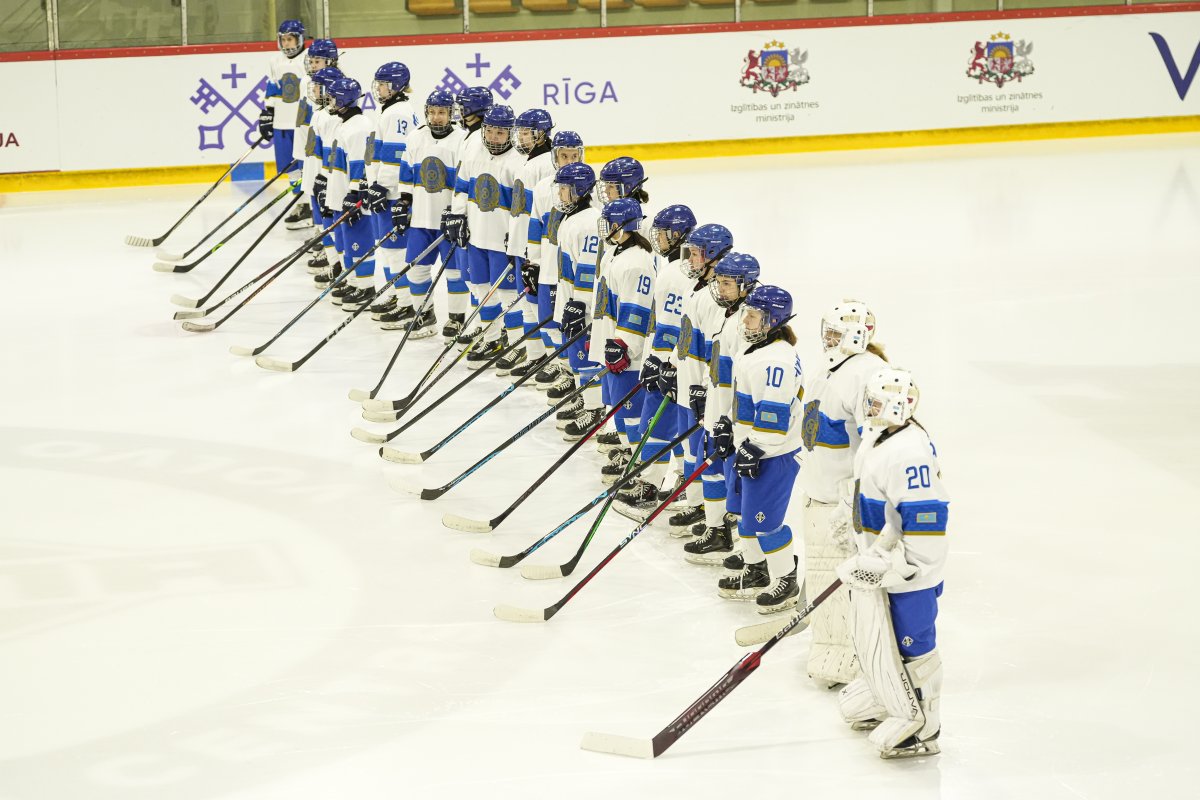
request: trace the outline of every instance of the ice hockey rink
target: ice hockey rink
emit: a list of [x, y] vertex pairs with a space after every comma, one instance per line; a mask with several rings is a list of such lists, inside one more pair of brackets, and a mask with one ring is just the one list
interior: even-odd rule
[[[816, 370], [820, 312], [846, 296], [869, 301], [893, 362], [913, 370], [923, 390], [918, 416], [936, 441], [952, 502], [951, 551], [938, 631], [945, 672], [941, 756], [889, 763], [839, 720], [834, 697], [804, 676], [808, 633], [780, 642], [753, 676], [657, 761], [642, 761], [580, 750], [587, 730], [650, 738], [746, 653], [732, 641], [734, 628], [762, 621], [749, 607], [716, 597], [718, 570], [685, 564], [678, 541], [656, 525], [635, 540], [546, 625], [519, 625], [492, 617], [498, 602], [538, 608], [558, 600], [634, 526], [611, 513], [572, 578], [537, 582], [468, 561], [472, 546], [507, 555], [521, 550], [598, 493], [601, 457], [590, 444], [490, 536], [445, 529], [443, 513], [492, 517], [568, 446], [549, 422], [438, 501], [424, 502], [388, 488], [388, 478], [440, 485], [546, 408], [544, 394], [523, 388], [422, 467], [387, 464], [348, 432], [363, 421], [347, 390], [372, 386], [400, 334], [379, 332], [364, 315], [294, 375], [266, 372], [227, 348], [262, 343], [315, 295], [301, 263], [215, 333], [181, 332], [169, 295], [200, 296], [252, 237], [244, 235], [187, 276], [152, 272], [153, 251], [124, 246], [125, 234], [159, 235], [205, 188], [199, 185], [0, 196], [4, 407], [0, 436], [0, 796], [8, 800], [153, 800], [454, 797], [1173, 798], [1195, 796], [1200, 629], [1195, 620], [1196, 527], [1187, 511], [1200, 480], [1195, 420], [1200, 374], [1194, 327], [1200, 283], [1200, 135], [1162, 136], [647, 163], [652, 211], [677, 201], [734, 230], [738, 248], [761, 259], [764, 278], [795, 293], [802, 360]], [[434, 443], [508, 383], [489, 373], [393, 444], [412, 450]], [[165, 246], [180, 251], [237, 205], [246, 187], [224, 184]], [[296, 359], [345, 317], [332, 306], [317, 308], [268, 352]], [[411, 343], [381, 396], [400, 397], [440, 349], [440, 337]], [[282, 230], [270, 236], [228, 285], [234, 288], [301, 241]], [[528, 559], [559, 564], [577, 548], [591, 515]]]

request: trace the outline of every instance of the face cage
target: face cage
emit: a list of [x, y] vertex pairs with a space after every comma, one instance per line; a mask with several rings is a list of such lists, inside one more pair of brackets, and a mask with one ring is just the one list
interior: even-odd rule
[[[734, 304], [738, 300], [747, 296], [749, 287], [753, 286], [754, 281], [747, 285], [742, 278], [735, 276], [715, 276], [709, 284], [708, 288], [713, 299], [717, 304], [724, 308], [728, 308]], [[719, 277], [730, 277], [735, 281], [738, 293], [738, 297], [733, 300], [726, 300], [721, 297]]]
[[[651, 244], [654, 251], [657, 255], [665, 257], [678, 246], [682, 235], [669, 229], [655, 226], [651, 230]], [[668, 243], [665, 248], [659, 244], [660, 237]]]
[[749, 316], [749, 311], [743, 316], [740, 325], [740, 331], [743, 338], [748, 344], [756, 344], [765, 340], [770, 330], [769, 319], [769, 315], [761, 309], [751, 307], [753, 311], [758, 313], [760, 321], [760, 326], [754, 331], [749, 330], [746, 323]]
[[[304, 64], [307, 75], [311, 78], [322, 69], [326, 67], [336, 66], [336, 59], [330, 59], [320, 56], [305, 55]], [[318, 60], [325, 62], [318, 66], [314, 63]]]
[[[535, 128], [525, 127], [518, 127], [514, 129], [512, 138], [515, 149], [523, 155], [528, 155], [545, 139], [544, 134]], [[523, 143], [522, 136], [523, 131], [529, 135], [529, 144], [527, 148]]]
[[[583, 163], [585, 159], [585, 148], [582, 146], [577, 147], [571, 146], [564, 146], [560, 147], [554, 147], [551, 152], [552, 160], [556, 170], [569, 163]], [[571, 149], [578, 150], [578, 158], [572, 161], [564, 163], [560, 163], [559, 158], [559, 152], [566, 149]]]
[[[513, 145], [513, 129], [486, 124], [482, 126], [483, 142], [487, 150], [493, 155], [500, 155], [509, 150]], [[498, 130], [505, 131], [507, 135], [504, 142], [498, 144], [489, 140], [488, 135], [489, 130]]]
[[[621, 183], [601, 179], [597, 181], [595, 190], [596, 194], [596, 198], [602, 206], [606, 206], [615, 199], [620, 199], [627, 196]], [[615, 197], [610, 197], [609, 188], [615, 190]]]
[[[562, 213], [566, 214], [574, 210], [582, 198], [582, 196], [576, 193], [574, 188], [571, 184], [555, 183], [555, 208]], [[570, 193], [572, 199], [569, 202], [562, 199], [562, 188], [566, 188]]]
[[324, 88], [321, 84], [314, 81], [309, 83], [308, 94], [308, 98], [317, 108], [325, 108], [329, 99], [325, 93]]
[[[372, 84], [372, 94], [377, 104], [382, 104], [396, 94], [395, 90], [393, 89], [390, 81], [374, 80]], [[386, 90], [388, 93], [385, 95], [382, 93]]]
[[[427, 125], [431, 131], [436, 134], [444, 134], [448, 132], [452, 129], [455, 119], [455, 106], [445, 107], [447, 106], [433, 106], [426, 104], [424, 108], [425, 119]], [[445, 108], [449, 111], [447, 116], [448, 120], [445, 125], [436, 125], [429, 119], [429, 112], [431, 108]]]
[[[292, 58], [299, 54], [304, 49], [303, 42], [303, 36], [293, 33], [277, 34], [277, 45], [279, 50], [288, 58]], [[284, 47], [283, 40], [283, 36], [291, 36], [297, 38], [298, 44], [294, 47]]]
[[[685, 242], [681, 246], [681, 267], [688, 278], [692, 280], [700, 280], [713, 265], [704, 257], [703, 248], [698, 248]], [[694, 254], [699, 254], [703, 262], [703, 266], [697, 268], [690, 257]]]
[[[822, 320], [821, 329], [821, 333], [822, 345], [825, 352], [829, 352], [836, 349], [840, 349], [840, 346], [845, 333], [841, 330], [833, 327], [826, 322]], [[834, 335], [837, 335], [837, 340], [831, 344], [829, 338]]]

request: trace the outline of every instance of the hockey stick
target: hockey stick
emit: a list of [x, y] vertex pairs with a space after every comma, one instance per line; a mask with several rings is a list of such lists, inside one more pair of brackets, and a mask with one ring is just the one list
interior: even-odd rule
[[[582, 517], [593, 508], [631, 483], [653, 463], [653, 459], [642, 463], [632, 471], [627, 473], [611, 486], [607, 488], [548, 533], [520, 552], [512, 555], [498, 556], [478, 548], [473, 548], [470, 553], [470, 559], [476, 564], [501, 568], [512, 567], [534, 552]], [[697, 424], [674, 440], [666, 447], [655, 454], [655, 458], [685, 441], [700, 426]]]
[[[425, 462], [501, 402], [532, 376], [528, 373], [511, 384], [440, 441], [424, 451], [417, 453], [402, 451], [389, 447], [380, 447], [379, 454], [383, 459], [394, 463], [409, 464], [419, 464]], [[579, 387], [561, 400], [551, 410], [557, 409], [583, 392], [583, 388]], [[411, 423], [406, 423], [406, 425], [390, 433], [388, 437], [396, 436]], [[582, 332], [559, 349], [563, 350], [584, 334]]]
[[[204, 310], [206, 314], [215, 308], [220, 306], [233, 297], [238, 295], [256, 283], [260, 283], [248, 296], [223, 317], [212, 323], [196, 323], [189, 320], [182, 323], [182, 328], [190, 332], [209, 332], [219, 327], [246, 305], [265, 288], [297, 261], [301, 258], [306, 251], [305, 247], [301, 246], [280, 265], [274, 265], [228, 296], [214, 306]], [[352, 212], [346, 211], [327, 230], [331, 229], [342, 223]]]
[[228, 168], [199, 199], [163, 234], [159, 237], [151, 238], [132, 235], [127, 235], [124, 240], [126, 245], [141, 247], [158, 246], [216, 189], [219, 184], [263, 142], [261, 135], [241, 157]]
[[256, 356], [264, 351], [277, 340], [299, 320], [353, 273], [363, 261], [370, 257], [378, 248], [383, 240], [382, 236], [373, 246], [349, 267], [343, 270], [316, 298], [311, 301], [273, 336], [266, 342], [255, 348], [233, 345], [229, 348], [232, 354], [240, 356]]
[[[433, 500], [441, 496], [460, 483], [501, 453], [551, 415], [559, 406], [554, 406], [526, 425], [502, 444], [494, 449], [462, 473], [443, 486], [431, 489], [421, 489], [397, 482], [389, 482], [392, 488], [418, 495], [423, 500]], [[605, 370], [584, 383], [577, 392], [580, 393], [599, 379]], [[572, 393], [559, 403], [564, 404], [577, 393]]]
[[[578, 564], [583, 554], [598, 531], [601, 524], [616, 498], [615, 494], [609, 497], [572, 558], [560, 565], [531, 564], [521, 567], [521, 577], [532, 580], [543, 580], [569, 576]], [[639, 458], [643, 448], [659, 419], [671, 402], [665, 395], [652, 420], [625, 470], [627, 474], [630, 468]]]
[[[292, 193], [293, 185], [288, 186], [235, 229], [198, 258], [188, 263], [177, 263], [155, 262], [151, 267], [156, 271], [176, 274], [189, 272], [226, 244], [289, 193]], [[284, 213], [291, 209], [300, 198], [299, 194], [295, 195], [293, 200], [288, 203]], [[266, 230], [274, 228], [274, 221]], [[181, 261], [183, 257], [177, 259], [167, 259]]]
[[639, 534], [647, 528], [651, 523], [687, 485], [698, 478], [712, 464], [712, 456], [704, 460], [667, 499], [660, 503], [644, 522], [628, 534], [581, 580], [557, 602], [543, 609], [528, 609], [503, 604], [495, 607], [493, 613], [499, 619], [516, 622], [544, 622], [549, 620], [556, 614], [606, 565]]
[[[379, 380], [373, 389], [366, 391], [355, 389], [350, 390], [348, 397], [353, 401], [360, 402], [375, 398], [399, 356], [400, 348], [398, 347], [387, 364]], [[445, 356], [455, 345], [453, 339], [443, 350], [406, 398], [391, 403], [391, 409], [399, 409], [411, 403], [414, 396], [424, 382], [435, 370]], [[500, 285], [507, 277], [510, 270], [506, 268], [504, 272], [491, 286], [488, 291], [463, 324], [462, 329], [466, 330], [473, 321], [479, 316], [487, 302], [498, 289]], [[382, 407], [368, 410], [387, 410]]]
[[[175, 312], [174, 319], [179, 320], [196, 318], [206, 316], [224, 303], [264, 277], [276, 268], [292, 259], [298, 260], [316, 242], [336, 227], [341, 221], [336, 221], [321, 232], [311, 237], [288, 255], [277, 261], [243, 287], [216, 304], [200, 311]], [[259, 237], [220, 281], [202, 297], [197, 299], [188, 298], [177, 294], [170, 297], [171, 303], [189, 308], [196, 308], [208, 300], [231, 273], [249, 254], [269, 232], [286, 214], [286, 208]]]
[[[507, 508], [497, 516], [489, 520], [477, 520], [454, 514], [443, 515], [442, 523], [445, 527], [466, 532], [488, 533], [492, 531], [529, 497], [560, 467], [617, 413], [625, 403], [642, 387], [639, 385], [618, 403], [613, 404], [612, 409], [583, 437], [577, 441], [544, 472]], [[639, 444], [638, 453], [642, 449]]]
[[[248, 197], [232, 212], [213, 228], [208, 231], [200, 240], [185, 252], [177, 255], [160, 249], [156, 249], [156, 256], [166, 261], [182, 261], [189, 256], [227, 223], [248, 206], [280, 177], [286, 174], [286, 170], [278, 172]], [[226, 238], [230, 238], [245, 227], [245, 223]], [[156, 271], [172, 271], [160, 269], [155, 265]], [[288, 190], [293, 190], [296, 185], [291, 185]], [[294, 159], [289, 165], [290, 168], [295, 163]]]
[[439, 245], [444, 236], [435, 240], [425, 252], [409, 263], [381, 287], [366, 301], [356, 310], [352, 312], [337, 326], [298, 360], [289, 362], [260, 355], [255, 358], [256, 365], [265, 369], [282, 372], [295, 372], [327, 344], [356, 318], [364, 312], [390, 288], [394, 288], [396, 284], [412, 267], [415, 261]]
[[657, 758], [671, 746], [757, 669], [766, 653], [788, 634], [841, 586], [841, 579], [836, 580], [798, 612], [759, 649], [743, 657], [716, 682], [674, 720], [650, 740], [591, 732], [584, 734], [580, 748], [591, 751], [643, 758]]

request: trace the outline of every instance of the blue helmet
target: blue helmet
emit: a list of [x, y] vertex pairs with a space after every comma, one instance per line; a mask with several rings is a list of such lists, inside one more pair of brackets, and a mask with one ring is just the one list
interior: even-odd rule
[[[401, 94], [409, 87], [411, 75], [408, 67], [400, 62], [389, 62], [380, 66], [375, 72], [372, 90], [376, 101], [381, 104], [396, 94]], [[382, 94], [385, 89], [390, 90], [388, 94]]]
[[760, 342], [766, 338], [768, 332], [785, 324], [793, 315], [793, 301], [790, 293], [780, 287], [769, 285], [760, 285], [753, 289], [744, 302], [746, 307], [759, 310], [762, 314], [765, 325], [754, 331], [748, 330], [743, 319], [742, 328], [743, 337], [750, 343]]
[[[757, 283], [761, 270], [758, 260], [749, 254], [730, 252], [714, 266], [714, 274], [718, 277], [724, 276], [733, 278], [737, 285], [739, 298], [745, 294], [750, 287]], [[736, 303], [737, 299], [726, 299], [721, 296], [719, 282], [715, 280], [709, 284], [711, 293], [714, 300], [723, 307], [728, 307]]]
[[563, 130], [555, 133], [552, 139], [552, 147], [551, 152], [553, 163], [556, 169], [560, 167], [559, 159], [557, 151], [562, 148], [566, 148], [579, 149], [579, 160], [583, 162], [584, 156], [584, 145], [582, 137], [576, 132], [568, 130]]
[[599, 224], [600, 234], [607, 242], [612, 234], [618, 230], [632, 232], [637, 231], [640, 223], [644, 216], [640, 203], [632, 198], [620, 198], [611, 202], [602, 209]]
[[361, 84], [356, 80], [345, 76], [330, 83], [326, 90], [330, 98], [330, 111], [336, 111], [357, 106], [363, 94]]
[[666, 256], [676, 249], [694, 229], [697, 221], [693, 212], [686, 205], [676, 204], [667, 207], [658, 212], [652, 220], [651, 243], [656, 253], [661, 256]]
[[328, 87], [335, 81], [345, 77], [341, 70], [336, 65], [319, 69], [312, 77], [309, 97], [317, 106], [323, 108], [327, 106], [329, 100]]
[[460, 114], [463, 119], [469, 116], [476, 115], [482, 116], [487, 109], [491, 108], [494, 102], [491, 90], [486, 87], [477, 86], [465, 88], [456, 98]]
[[[304, 48], [305, 32], [303, 22], [298, 19], [286, 19], [279, 24], [277, 35], [277, 45], [280, 51], [288, 58], [292, 58], [299, 54]], [[283, 40], [284, 35], [297, 36], [297, 45], [284, 47]]]
[[616, 197], [622, 198], [630, 196], [640, 188], [646, 180], [643, 167], [636, 159], [626, 156], [621, 156], [608, 162], [601, 169], [599, 177], [599, 194], [602, 203], [610, 202], [609, 195], [609, 188], [613, 189]]
[[[682, 255], [682, 268], [687, 276], [694, 280], [700, 280], [708, 269], [729, 252], [733, 246], [733, 235], [725, 226], [717, 224], [705, 224], [694, 229], [685, 240]], [[694, 264], [696, 254], [700, 256], [701, 264]]]
[[[527, 156], [536, 147], [543, 142], [553, 129], [553, 122], [549, 113], [542, 109], [529, 109], [517, 116], [515, 123], [515, 145], [518, 151]], [[530, 131], [528, 141], [523, 142], [521, 134], [522, 129]]]
[[[336, 65], [338, 58], [338, 50], [334, 41], [330, 39], [316, 39], [310, 44], [305, 57], [305, 67], [309, 77], [314, 76], [316, 72], [325, 67]], [[325, 63], [317, 66], [312, 60], [317, 58], [326, 59]]]
[[[483, 119], [484, 136], [483, 140], [486, 148], [492, 155], [500, 155], [512, 148], [512, 132], [515, 122], [515, 117], [511, 107], [504, 105], [494, 105], [485, 112]], [[502, 142], [494, 142], [489, 139], [489, 128], [503, 129], [505, 133]]]
[[[452, 123], [453, 109], [455, 102], [454, 94], [444, 90], [436, 89], [428, 95], [425, 104], [425, 122], [433, 134], [444, 137], [453, 127]], [[430, 108], [446, 108], [451, 111], [447, 116], [447, 122], [443, 125], [436, 125], [430, 121], [429, 114]]]
[[565, 165], [556, 172], [554, 182], [557, 186], [568, 186], [574, 195], [571, 200], [563, 200], [560, 193], [556, 200], [555, 205], [558, 210], [564, 213], [572, 211], [583, 198], [587, 197], [595, 185], [596, 181], [594, 170], [588, 165], [580, 162]]

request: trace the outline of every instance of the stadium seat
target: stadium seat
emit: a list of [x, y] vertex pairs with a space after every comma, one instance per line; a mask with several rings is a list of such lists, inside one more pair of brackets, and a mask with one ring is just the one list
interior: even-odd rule
[[461, 16], [462, 12], [457, 0], [407, 0], [406, 7], [409, 12], [417, 16], [427, 17], [438, 16]]
[[574, 0], [522, 0], [523, 7], [534, 12], [562, 12], [574, 10], [577, 6]]

